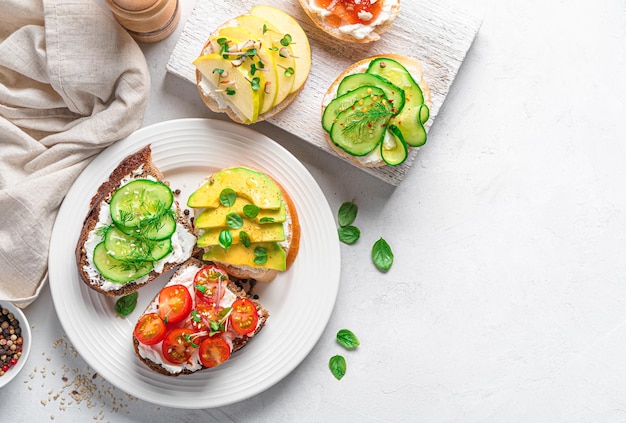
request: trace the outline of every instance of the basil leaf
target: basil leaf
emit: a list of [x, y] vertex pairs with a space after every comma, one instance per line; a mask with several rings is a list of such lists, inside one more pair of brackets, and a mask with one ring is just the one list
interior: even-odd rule
[[344, 357], [340, 355], [336, 355], [331, 357], [329, 361], [329, 366], [330, 370], [333, 375], [337, 380], [341, 380], [344, 376], [346, 372], [346, 362]]
[[394, 257], [392, 250], [388, 243], [381, 237], [379, 240], [374, 243], [371, 254], [373, 263], [379, 270], [384, 272], [388, 271], [391, 267], [393, 263]]
[[227, 249], [231, 246], [232, 242], [232, 236], [231, 232], [227, 229], [223, 229], [220, 233], [218, 239], [220, 246], [221, 246], [225, 249]]
[[360, 231], [357, 227], [350, 225], [338, 228], [338, 233], [340, 241], [346, 244], [350, 245], [355, 243], [360, 237]]
[[254, 251], [255, 256], [254, 260], [253, 260], [255, 264], [261, 265], [266, 263], [268, 259], [268, 257], [266, 249], [262, 247], [256, 247]]
[[226, 218], [226, 222], [227, 226], [233, 229], [238, 229], [242, 227], [243, 225], [243, 219], [239, 214], [235, 212], [232, 212], [227, 214]]
[[135, 308], [137, 303], [138, 295], [137, 291], [132, 293], [121, 297], [115, 302], [114, 309], [116, 314], [122, 317], [128, 316]]
[[220, 196], [220, 202], [223, 206], [228, 207], [229, 207], [233, 206], [236, 200], [236, 192], [231, 188], [226, 188], [221, 191]]
[[259, 221], [259, 223], [271, 223], [275, 221], [275, 219], [271, 217], [262, 217]]
[[356, 349], [360, 344], [359, 340], [354, 334], [354, 333], [347, 329], [342, 329], [338, 331], [336, 336], [337, 342], [345, 348], [349, 350]]
[[248, 234], [244, 231], [240, 231], [239, 234], [239, 240], [242, 245], [246, 248], [247, 248], [251, 245], [251, 241]]
[[338, 222], [341, 227], [347, 226], [352, 224], [355, 220], [357, 215], [358, 209], [357, 205], [352, 202], [344, 202], [340, 207], [338, 213]]
[[253, 204], [246, 204], [243, 208], [243, 212], [245, 216], [251, 219], [255, 218], [258, 214], [260, 210], [259, 207]]

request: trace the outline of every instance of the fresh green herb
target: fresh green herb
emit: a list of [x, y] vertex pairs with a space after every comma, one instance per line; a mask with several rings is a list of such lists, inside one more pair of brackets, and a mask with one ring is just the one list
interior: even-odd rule
[[246, 248], [250, 247], [251, 243], [251, 241], [247, 232], [243, 231], [240, 231], [239, 234], [239, 240], [242, 245]]
[[338, 228], [338, 235], [340, 241], [346, 244], [351, 245], [357, 242], [360, 237], [360, 231], [358, 227], [351, 225], [346, 226]]
[[258, 265], [262, 265], [266, 263], [268, 259], [268, 255], [266, 249], [262, 247], [256, 247], [254, 251], [255, 258], [253, 259], [254, 263]]
[[351, 201], [347, 202], [343, 202], [338, 211], [338, 222], [341, 227], [345, 226], [350, 225], [355, 221], [358, 211], [358, 206], [354, 202]]
[[257, 71], [257, 65], [253, 63], [250, 66], [250, 73], [251, 75], [255, 75]]
[[238, 229], [242, 227], [243, 225], [243, 219], [238, 213], [234, 212], [231, 212], [227, 214], [226, 219], [226, 223], [228, 227], [234, 229]]
[[225, 90], [226, 94], [230, 96], [235, 95], [236, 93], [236, 92], [233, 88], [229, 87], [228, 86]]
[[349, 350], [356, 349], [360, 344], [359, 340], [354, 334], [354, 333], [347, 329], [342, 329], [338, 331], [336, 336], [337, 342], [345, 348]]
[[344, 357], [340, 355], [336, 355], [331, 357], [329, 361], [329, 366], [330, 370], [333, 375], [337, 380], [341, 380], [344, 376], [346, 372], [346, 362]]
[[220, 76], [224, 73], [224, 69], [216, 68], [214, 68], [212, 72], [214, 73], [218, 73]]
[[285, 47], [288, 46], [292, 43], [292, 38], [290, 34], [285, 34], [283, 38], [280, 40], [280, 44]]
[[245, 216], [251, 219], [255, 218], [258, 214], [260, 210], [261, 209], [257, 206], [253, 204], [246, 204], [243, 208], [243, 212]]
[[210, 330], [209, 332], [209, 336], [213, 336], [218, 333], [226, 331], [226, 322], [232, 310], [232, 307], [225, 307], [218, 312], [217, 316], [217, 320], [210, 320], [209, 323]]
[[232, 236], [231, 232], [227, 229], [223, 229], [220, 233], [218, 237], [218, 241], [220, 246], [227, 250], [231, 245], [232, 243]]
[[226, 207], [232, 207], [234, 204], [236, 200], [236, 192], [231, 188], [226, 188], [221, 191], [220, 195], [219, 200], [222, 205]]
[[204, 285], [198, 284], [194, 286], [195, 289], [200, 292], [204, 294], [208, 293], [207, 292], [207, 287]]
[[389, 270], [393, 264], [394, 256], [390, 246], [382, 237], [374, 243], [371, 254], [374, 265], [381, 271], [385, 272]]
[[393, 113], [392, 113], [391, 109], [381, 102], [376, 101], [371, 103], [371, 106], [364, 109], [356, 109], [353, 114], [353, 118], [349, 121], [342, 130], [343, 135], [349, 138], [359, 138], [366, 137], [371, 128], [381, 125], [386, 125]]
[[129, 315], [135, 308], [137, 304], [138, 294], [137, 292], [133, 292], [133, 293], [120, 297], [115, 303], [114, 307], [116, 314], [121, 317], [125, 317]]
[[265, 34], [268, 30], [267, 26], [265, 23], [262, 28], [262, 33]]
[[105, 237], [107, 232], [112, 226], [113, 225], [103, 225], [96, 229], [95, 234], [100, 237], [103, 238]]
[[257, 91], [261, 89], [260, 83], [260, 79], [259, 77], [255, 77], [250, 81], [251, 83], [251, 88], [255, 91]]
[[265, 216], [267, 217], [262, 217], [259, 221], [259, 223], [271, 223], [275, 221], [275, 219], [271, 217], [269, 217]]
[[187, 342], [189, 344], [194, 348], [199, 348], [199, 345], [195, 344], [193, 338], [192, 339], [192, 334], [186, 334], [185, 333], [184, 338]]
[[289, 68], [285, 68], [284, 74], [286, 77], [290, 77], [294, 75], [295, 71], [293, 67], [287, 67]]
[[190, 314], [192, 319], [195, 323], [200, 323], [202, 319], [198, 311], [199, 310], [193, 309]]

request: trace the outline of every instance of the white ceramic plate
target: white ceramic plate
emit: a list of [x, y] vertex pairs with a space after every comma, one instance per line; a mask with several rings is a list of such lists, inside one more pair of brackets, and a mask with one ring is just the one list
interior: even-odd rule
[[[326, 327], [334, 306], [340, 279], [340, 251], [334, 218], [327, 201], [316, 182], [303, 165], [285, 149], [270, 139], [248, 128], [228, 122], [202, 119], [184, 119], [165, 122], [146, 127], [108, 148], [92, 161], [71, 187], [60, 209], [52, 234], [49, 263], [49, 281], [56, 310], [67, 335], [79, 353], [92, 368], [118, 388], [141, 399], [165, 406], [185, 408], [206, 408], [222, 406], [249, 398], [271, 387], [292, 371], [310, 352]], [[166, 281], [165, 276], [140, 290], [138, 307], [128, 318], [117, 317], [113, 311], [114, 299], [107, 298], [90, 289], [79, 279], [74, 253], [82, 223], [88, 211], [89, 202], [99, 186], [122, 159], [147, 144], [151, 144], [154, 161], [174, 188], [182, 190], [178, 199], [184, 209], [188, 195], [210, 174], [224, 167], [242, 164], [265, 170], [278, 180], [291, 195], [297, 208], [301, 224], [301, 243], [299, 255], [290, 270], [280, 275], [271, 283], [255, 288], [264, 307], [270, 311], [270, 317], [264, 329], [244, 348], [234, 354], [228, 362], [214, 369], [176, 377], [164, 376], [150, 370], [136, 358], [132, 345], [132, 330], [137, 318]]]

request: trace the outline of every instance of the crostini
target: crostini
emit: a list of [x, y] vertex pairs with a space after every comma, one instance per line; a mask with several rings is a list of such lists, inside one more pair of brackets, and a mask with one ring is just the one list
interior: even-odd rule
[[289, 195], [280, 184], [266, 173], [242, 166], [223, 169], [211, 175], [188, 198], [187, 206], [195, 210], [194, 226], [199, 236], [197, 246], [203, 250], [203, 259], [220, 264], [230, 275], [240, 278], [250, 278], [263, 282], [270, 282], [281, 272], [288, 270], [295, 260], [299, 250], [301, 229], [296, 207]]
[[326, 33], [344, 42], [368, 43], [378, 41], [383, 33], [391, 29], [394, 19], [398, 16], [400, 9], [400, 0], [299, 0], [304, 11], [315, 24]]
[[232, 353], [240, 349], [250, 341], [264, 326], [269, 314], [256, 299], [249, 297], [244, 290], [233, 281], [223, 269], [218, 266], [192, 258], [179, 267], [168, 282], [159, 292], [140, 316], [133, 331], [133, 345], [137, 357], [151, 369], [164, 375], [173, 376], [192, 373], [221, 365], [229, 359]]
[[214, 30], [205, 44], [198, 58], [192, 61], [196, 68], [196, 84], [202, 100], [206, 106], [214, 112], [225, 113], [235, 122], [249, 124], [265, 120], [288, 107], [302, 90], [311, 68], [311, 52], [307, 35], [295, 19], [281, 10], [270, 6], [259, 5], [252, 8], [248, 14], [238, 16], [224, 23]]
[[165, 272], [190, 258], [195, 251], [196, 237], [191, 222], [182, 212], [170, 187], [164, 182], [162, 174], [152, 161], [151, 148], [149, 144], [121, 161], [111, 174], [108, 180], [102, 183], [90, 203], [89, 211], [84, 221], [75, 251], [78, 270], [81, 280], [92, 289], [109, 297], [126, 295], [149, 283]]
[[430, 90], [425, 80], [420, 62], [413, 58], [395, 54], [368, 57], [355, 63], [343, 71], [329, 87], [322, 101], [322, 125], [327, 142], [338, 155], [349, 159], [358, 166], [369, 167], [396, 166], [404, 162], [408, 156], [410, 149], [420, 147], [426, 142], [427, 134], [424, 125], [429, 120], [431, 101]]

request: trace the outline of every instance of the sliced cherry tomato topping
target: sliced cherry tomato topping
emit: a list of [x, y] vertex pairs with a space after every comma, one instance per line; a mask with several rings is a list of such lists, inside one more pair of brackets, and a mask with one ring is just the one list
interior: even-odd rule
[[213, 303], [205, 302], [198, 302], [195, 309], [191, 311], [191, 324], [193, 328], [202, 331], [215, 331], [216, 327], [211, 327], [211, 322], [214, 322], [214, 326], [219, 324], [220, 317], [219, 313], [223, 308]]
[[164, 287], [160, 292], [158, 299], [158, 316], [166, 323], [175, 323], [184, 320], [189, 314], [193, 305], [193, 301], [188, 289], [183, 285], [177, 284]]
[[140, 343], [147, 345], [153, 345], [163, 340], [166, 334], [166, 326], [161, 318], [155, 313], [150, 313], [141, 316], [136, 325], [134, 331], [135, 336]]
[[205, 339], [200, 345], [199, 357], [202, 364], [206, 367], [211, 368], [219, 365], [228, 360], [231, 354], [231, 349], [228, 343], [221, 337], [216, 336]]
[[239, 334], [245, 335], [251, 333], [256, 329], [258, 322], [258, 312], [253, 302], [246, 298], [238, 298], [232, 305], [232, 310], [229, 319], [232, 328]]
[[166, 360], [174, 364], [181, 364], [187, 361], [198, 347], [198, 346], [195, 342], [195, 330], [188, 328], [175, 328], [168, 332], [162, 344], [162, 353]]
[[196, 297], [203, 301], [215, 303], [219, 302], [224, 295], [226, 285], [228, 281], [228, 274], [222, 269], [215, 265], [205, 265], [196, 274], [194, 278], [194, 285]]
[[324, 22], [328, 25], [335, 27], [353, 24], [361, 24], [368, 25], [376, 20], [382, 9], [382, 2], [373, 0], [315, 0], [315, 4], [319, 7], [325, 9], [329, 13], [325, 15]]

